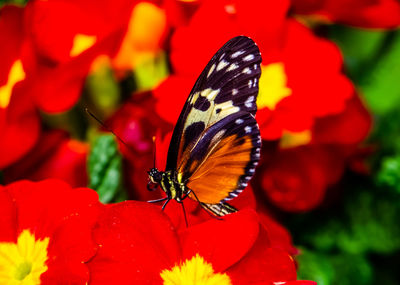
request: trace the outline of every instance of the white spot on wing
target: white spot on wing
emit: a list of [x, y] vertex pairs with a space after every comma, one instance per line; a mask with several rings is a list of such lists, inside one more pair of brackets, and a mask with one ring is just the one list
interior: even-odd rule
[[242, 54], [246, 52], [243, 50], [239, 50], [241, 51], [238, 51], [232, 54], [231, 57], [232, 58], [236, 58]]
[[252, 130], [250, 126], [246, 126], [244, 130], [245, 130], [246, 133], [251, 133], [251, 129]]
[[254, 55], [253, 54], [249, 54], [242, 59], [245, 61], [250, 61], [254, 59]]
[[236, 124], [240, 124], [244, 122], [244, 120], [239, 118], [239, 120], [238, 118], [235, 122]]
[[251, 71], [249, 67], [247, 67], [243, 69], [242, 73], [249, 74], [251, 74]]
[[215, 68], [215, 62], [211, 67], [207, 75], [207, 78], [211, 75]]
[[233, 90], [232, 88], [232, 95], [236, 95], [238, 92], [238, 90], [234, 88]]
[[221, 60], [217, 66], [216, 70], [218, 71], [226, 67], [229, 63], [229, 62], [222, 60], [222, 62]]
[[231, 71], [237, 69], [239, 66], [237, 64], [233, 63], [228, 67], [227, 71]]
[[253, 87], [256, 87], [257, 85], [257, 78], [254, 79]]
[[253, 83], [252, 82], [251, 78], [248, 83], [248, 87], [251, 88]]
[[254, 96], [250, 96], [246, 99], [245, 104], [245, 106], [249, 108], [251, 108], [253, 104], [252, 103], [254, 100]]

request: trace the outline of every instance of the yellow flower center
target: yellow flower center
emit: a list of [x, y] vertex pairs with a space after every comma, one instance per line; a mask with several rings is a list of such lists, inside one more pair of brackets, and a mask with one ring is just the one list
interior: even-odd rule
[[73, 57], [77, 56], [94, 45], [98, 37], [94, 36], [87, 35], [81, 34], [76, 34], [73, 40], [73, 45], [70, 51], [70, 56]]
[[283, 63], [279, 62], [261, 66], [262, 71], [259, 83], [259, 94], [257, 99], [257, 103], [258, 109], [261, 109], [267, 107], [271, 110], [275, 109], [276, 105], [284, 98], [292, 94], [292, 90], [286, 86], [287, 84], [287, 77], [285, 72]]
[[312, 136], [312, 134], [310, 130], [305, 130], [303, 131], [298, 132], [294, 132], [284, 131], [284, 132], [279, 142], [280, 148], [291, 148], [296, 147], [301, 145], [305, 145], [310, 143]]
[[193, 258], [173, 267], [171, 270], [164, 270], [161, 272], [161, 276], [164, 282], [162, 283], [165, 285], [184, 285], [188, 284], [203, 285], [232, 285], [231, 281], [227, 274], [215, 273], [210, 263], [205, 262], [203, 258], [197, 254]]
[[25, 74], [21, 60], [16, 60], [11, 67], [9, 72], [8, 79], [6, 84], [0, 87], [0, 108], [6, 108], [9, 104], [13, 88], [16, 83], [25, 79]]
[[40, 284], [40, 277], [48, 268], [45, 264], [48, 258], [47, 254], [47, 250], [49, 242], [49, 237], [42, 240], [36, 240], [33, 234], [31, 234], [29, 230], [24, 230], [18, 237], [17, 243], [0, 242], [0, 284], [9, 285], [33, 285]]

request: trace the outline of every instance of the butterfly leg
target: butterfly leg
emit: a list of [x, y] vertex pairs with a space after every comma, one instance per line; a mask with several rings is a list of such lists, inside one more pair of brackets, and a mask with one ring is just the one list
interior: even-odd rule
[[164, 210], [167, 204], [168, 204], [171, 199], [169, 198], [168, 197], [162, 207], [162, 210]]
[[190, 188], [189, 191], [181, 198], [181, 202], [182, 201], [187, 198], [192, 191]]
[[181, 204], [184, 216], [186, 227], [188, 227], [188, 223], [185, 209], [184, 204], [182, 201], [184, 199], [183, 197], [179, 203]]
[[168, 197], [165, 197], [163, 198], [158, 199], [154, 200], [150, 200], [146, 202], [150, 203], [155, 203], [165, 201], [169, 199]]

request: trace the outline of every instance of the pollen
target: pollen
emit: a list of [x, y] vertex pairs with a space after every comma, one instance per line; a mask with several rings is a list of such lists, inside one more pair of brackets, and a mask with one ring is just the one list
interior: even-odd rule
[[0, 86], [0, 108], [6, 108], [9, 104], [13, 88], [14, 87], [16, 83], [25, 79], [25, 74], [21, 60], [16, 60], [11, 67], [9, 72], [8, 79], [6, 84], [2, 86]]
[[35, 285], [41, 283], [40, 276], [48, 269], [45, 263], [48, 259], [48, 255], [47, 251], [49, 242], [49, 238], [45, 238], [42, 240], [36, 240], [34, 235], [28, 230], [24, 230], [19, 236], [16, 243], [8, 242], [0, 242], [0, 284], [12, 284]]
[[291, 95], [292, 91], [287, 85], [287, 77], [284, 68], [284, 64], [280, 62], [274, 63], [261, 67], [262, 71], [261, 76], [259, 82], [259, 94], [257, 100], [257, 105], [259, 109], [267, 107], [271, 110], [274, 110], [276, 106], [282, 99]]
[[182, 285], [186, 284], [207, 285], [232, 285], [231, 281], [228, 275], [219, 273], [215, 273], [213, 269], [211, 264], [207, 263], [202, 257], [197, 254], [193, 258], [173, 267], [171, 270], [164, 270], [161, 272], [161, 276], [164, 282], [162, 283], [165, 285]]

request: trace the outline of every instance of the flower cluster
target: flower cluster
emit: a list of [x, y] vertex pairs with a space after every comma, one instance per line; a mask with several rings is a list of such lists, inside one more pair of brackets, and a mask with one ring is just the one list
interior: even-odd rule
[[[293, 245], [291, 234], [280, 222], [288, 214], [315, 210], [341, 195], [340, 184], [347, 168], [358, 175], [369, 172], [365, 159], [372, 147], [362, 144], [372, 129], [372, 116], [364, 100], [364, 90], [348, 72], [349, 63], [360, 64], [356, 59], [345, 57], [339, 40], [333, 41], [330, 32], [340, 25], [380, 31], [400, 27], [400, 3], [395, 0], [360, 1], [296, 0], [271, 1], [219, 0], [116, 0], [32, 0], [23, 5], [0, 4], [0, 185], [0, 216], [0, 284], [264, 284], [310, 285], [316, 282], [296, 280], [302, 252]], [[180, 204], [171, 202], [163, 212], [158, 205], [143, 202], [163, 197], [162, 191], [148, 192], [148, 170], [153, 167], [164, 170], [172, 131], [190, 91], [199, 75], [212, 56], [225, 42], [238, 35], [245, 35], [256, 41], [262, 56], [256, 118], [262, 138], [261, 160], [249, 185], [231, 204], [240, 211], [221, 218], [214, 218], [196, 201], [185, 199], [185, 217]], [[111, 131], [119, 145], [96, 145], [97, 138]], [[379, 44], [373, 43], [367, 49], [384, 50]], [[388, 41], [395, 42], [395, 31]]]
[[0, 188], [1, 220], [2, 226], [0, 230], [0, 281], [4, 284], [15, 284], [22, 281], [26, 284], [88, 284], [145, 284], [254, 284], [315, 284], [314, 282], [296, 281], [296, 271], [294, 261], [285, 247], [293, 247], [288, 239], [285, 246], [274, 239], [274, 228], [272, 223], [265, 222], [251, 209], [240, 211], [221, 220], [207, 219], [187, 228], [180, 229], [172, 223], [172, 220], [157, 207], [144, 202], [130, 201], [107, 205], [100, 204], [95, 191], [87, 188], [73, 188], [59, 180], [47, 180], [40, 182], [20, 181]]

